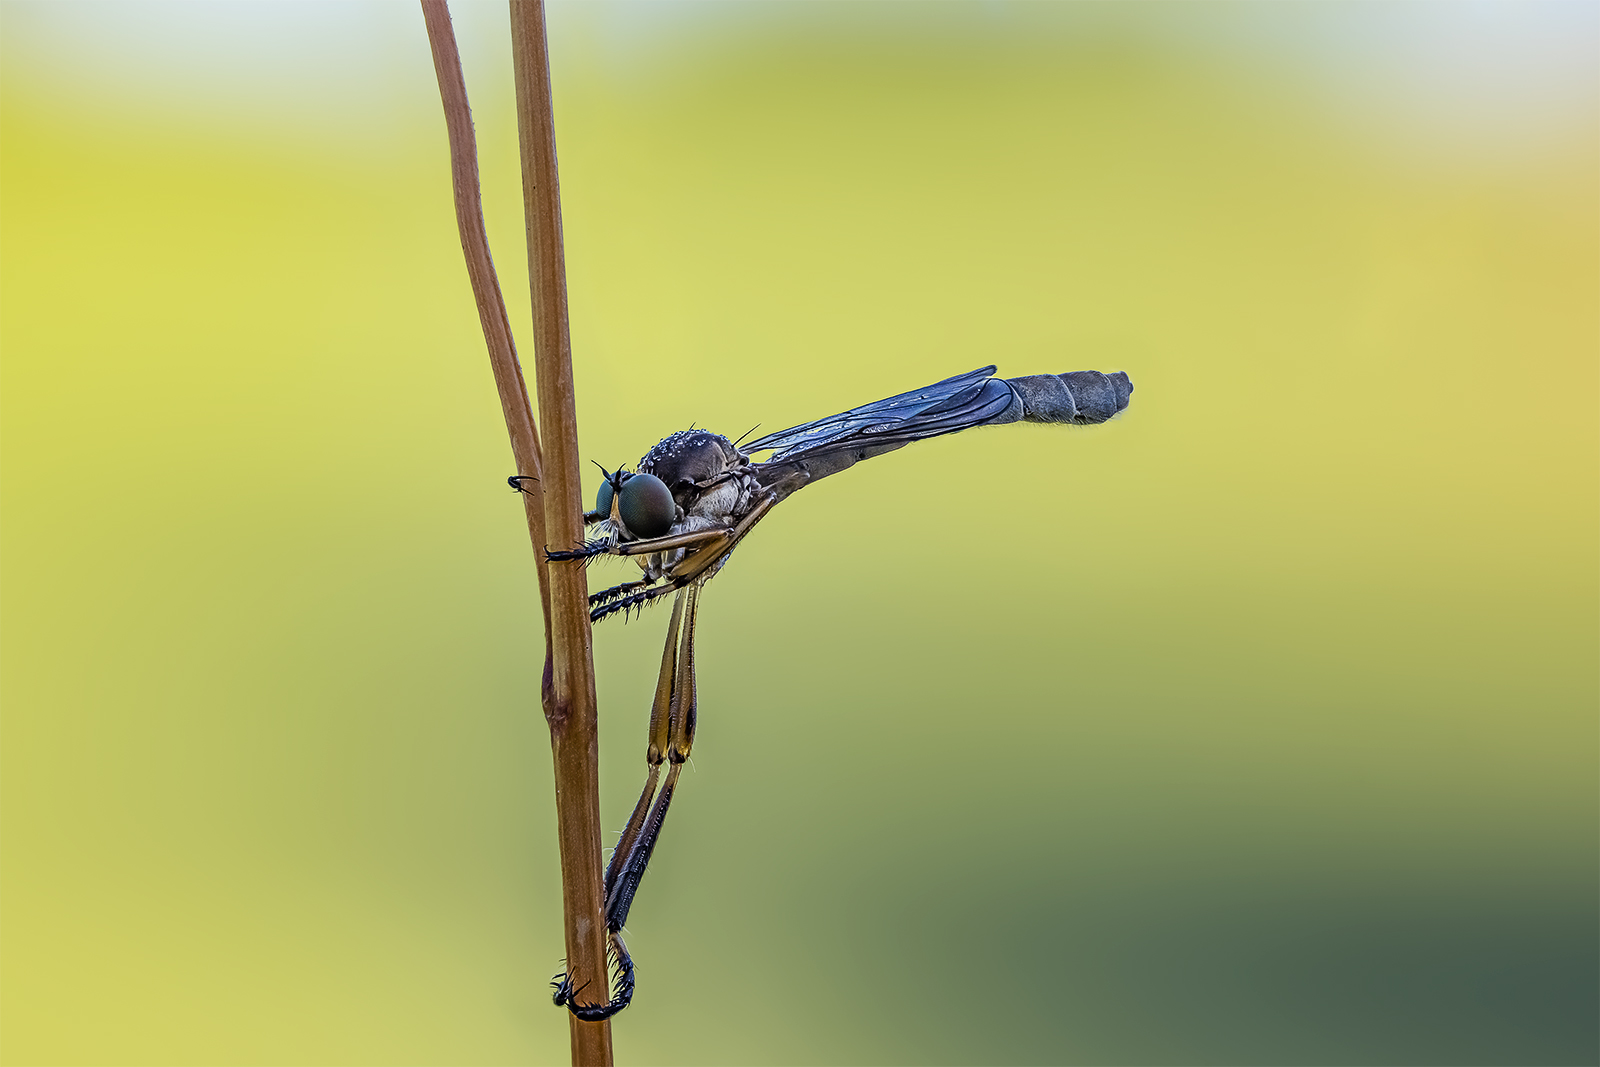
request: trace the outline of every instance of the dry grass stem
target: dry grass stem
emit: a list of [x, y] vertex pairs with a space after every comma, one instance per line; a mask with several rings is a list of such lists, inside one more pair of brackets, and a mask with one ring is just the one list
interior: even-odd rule
[[[545, 660], [540, 693], [552, 740], [568, 968], [577, 986], [602, 991], [608, 989], [601, 864], [596, 703], [586, 579], [582, 567], [548, 567], [543, 555], [546, 544], [571, 545], [583, 539], [582, 506], [549, 76], [542, 3], [510, 4], [535, 324], [535, 366], [541, 418], [546, 427], [548, 453], [542, 453], [483, 226], [475, 142], [458, 51], [444, 0], [421, 0], [449, 131], [457, 219], [470, 276], [519, 473], [537, 479], [523, 497], [536, 557], [545, 623]], [[572, 1063], [610, 1065], [612, 1052], [609, 1022], [587, 1023], [569, 1015]]]
[[[546, 444], [543, 490], [546, 530], [550, 544], [571, 548], [584, 540], [583, 510], [551, 90], [543, 4], [534, 0], [512, 0], [510, 7], [514, 72], [535, 336], [536, 391]], [[596, 693], [586, 574], [580, 566], [557, 566], [550, 570], [550, 630], [553, 641], [552, 699], [546, 701], [554, 759], [569, 968], [578, 986], [587, 981], [600, 999], [608, 989], [599, 807]], [[609, 1022], [588, 1023], [572, 1019], [573, 1063], [610, 1064], [612, 1052]]]
[[[421, 0], [447, 125], [457, 223], [469, 276], [519, 476], [542, 480], [542, 458], [539, 438], [484, 227], [474, 131], [460, 59], [446, 3], [442, 0]], [[547, 541], [542, 501], [537, 493], [523, 495], [527, 523], [535, 555], [543, 613], [548, 624], [549, 614], [548, 566], [543, 555]], [[546, 625], [546, 661], [550, 652], [549, 629]]]

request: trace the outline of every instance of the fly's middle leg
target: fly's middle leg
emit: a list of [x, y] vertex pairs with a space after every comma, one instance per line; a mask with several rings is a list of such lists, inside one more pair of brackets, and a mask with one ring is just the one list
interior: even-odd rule
[[612, 614], [642, 607], [668, 592], [695, 584], [712, 570], [778, 501], [769, 496], [761, 500], [732, 528], [712, 530], [660, 539], [654, 542], [630, 542], [620, 546], [630, 555], [644, 550], [639, 546], [683, 547], [694, 545], [693, 550], [673, 567], [666, 585], [619, 596], [591, 609], [591, 622], [597, 622]]
[[639, 591], [623, 594], [619, 592], [625, 587], [617, 587], [617, 590], [606, 590], [605, 595], [617, 591], [619, 596], [613, 598], [608, 596], [606, 601], [597, 606], [593, 606], [590, 613], [592, 623], [619, 612], [625, 612], [644, 606], [661, 597], [673, 592], [680, 591], [684, 583], [674, 581], [667, 584], [653, 587], [646, 582], [628, 584], [642, 587]]
[[591, 594], [588, 599], [588, 605], [592, 610], [620, 598], [632, 595], [653, 585], [656, 579], [648, 578], [625, 583]]

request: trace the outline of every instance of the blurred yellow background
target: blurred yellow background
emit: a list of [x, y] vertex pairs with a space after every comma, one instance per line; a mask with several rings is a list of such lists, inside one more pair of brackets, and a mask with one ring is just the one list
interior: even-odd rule
[[[584, 459], [630, 464], [671, 429], [774, 430], [994, 361], [1004, 374], [1126, 369], [1138, 389], [1124, 418], [1096, 429], [1014, 426], [925, 442], [804, 491], [759, 528], [704, 598], [696, 759], [629, 922], [641, 989], [615, 1027], [619, 1063], [1593, 1063], [1596, 1057], [1597, 299], [1600, 265], [1592, 5], [555, 7], [551, 30]], [[568, 1028], [544, 984], [563, 956], [547, 740], [537, 702], [539, 628], [529, 547], [451, 212], [446, 146], [420, 15], [412, 5], [0, 6], [0, 342], [3, 346], [3, 829], [0, 1055], [9, 1064], [564, 1063]], [[504, 8], [458, 7], [499, 268], [525, 348], [527, 296]], [[642, 779], [646, 714], [667, 613], [597, 627], [605, 820], [620, 829]]]

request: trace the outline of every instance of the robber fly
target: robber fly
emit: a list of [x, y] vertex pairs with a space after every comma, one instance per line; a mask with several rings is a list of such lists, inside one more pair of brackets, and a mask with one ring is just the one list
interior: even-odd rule
[[[637, 610], [668, 594], [676, 595], [650, 718], [646, 785], [613, 853], [605, 875], [605, 919], [615, 976], [605, 1003], [580, 1003], [569, 973], [556, 976], [554, 1000], [582, 1020], [603, 1020], [628, 1006], [635, 988], [634, 967], [620, 933], [662, 828], [682, 766], [690, 755], [696, 724], [694, 641], [700, 587], [724, 565], [734, 548], [773, 507], [805, 485], [912, 442], [975, 427], [1021, 421], [1082, 424], [1102, 423], [1127, 407], [1133, 388], [1127, 374], [1084, 371], [1000, 379], [991, 365], [918, 389], [761, 437], [741, 447], [720, 434], [694, 429], [674, 432], [649, 450], [634, 471], [605, 472], [594, 509], [583, 517], [600, 535], [574, 551], [547, 551], [550, 562], [587, 561], [602, 555], [633, 557], [643, 577], [593, 594], [589, 599], [593, 622]], [[771, 452], [766, 461], [753, 461], [750, 454]]]

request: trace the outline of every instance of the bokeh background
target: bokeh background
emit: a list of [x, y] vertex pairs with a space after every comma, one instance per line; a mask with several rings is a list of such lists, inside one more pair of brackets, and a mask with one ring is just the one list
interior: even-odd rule
[[[1597, 371], [1600, 257], [1594, 5], [556, 5], [550, 19], [584, 457], [629, 465], [668, 430], [779, 428], [994, 361], [1006, 373], [1123, 368], [1138, 387], [1126, 416], [1096, 429], [1015, 426], [936, 440], [862, 466], [794, 497], [744, 545], [705, 597], [696, 759], [630, 921], [641, 992], [615, 1026], [619, 1063], [1595, 1063], [1596, 1057]], [[564, 1063], [568, 1028], [544, 985], [563, 955], [547, 738], [537, 703], [540, 636], [530, 551], [452, 217], [444, 132], [420, 15], [413, 5], [0, 5], [0, 341], [3, 345], [3, 994], [0, 1053], [8, 1064]], [[481, 144], [491, 236], [524, 345], [527, 296], [504, 8], [456, 6]], [[642, 778], [645, 719], [666, 612], [597, 629], [604, 813], [620, 829]]]

